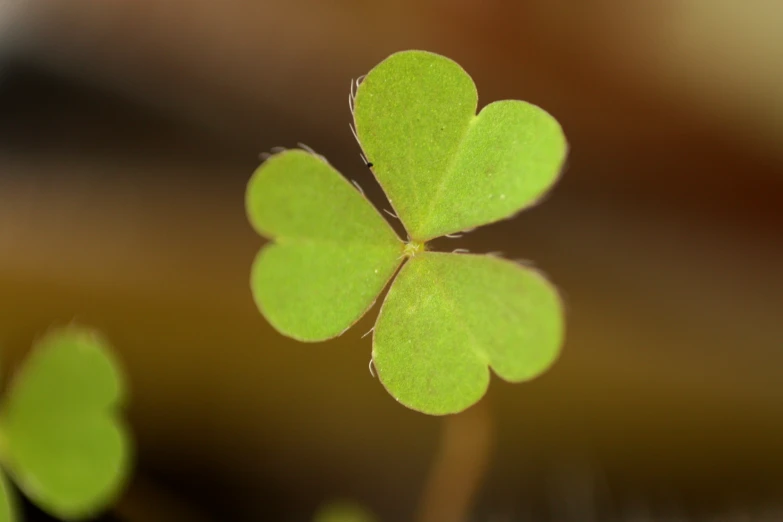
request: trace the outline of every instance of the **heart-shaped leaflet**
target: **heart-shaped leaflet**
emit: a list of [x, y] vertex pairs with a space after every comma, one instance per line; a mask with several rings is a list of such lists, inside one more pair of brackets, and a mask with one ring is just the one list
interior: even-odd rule
[[123, 379], [118, 366], [109, 353], [107, 343], [91, 330], [73, 326], [60, 330], [53, 330], [38, 342], [22, 368], [11, 383], [2, 416], [2, 435], [4, 442], [4, 464], [21, 490], [42, 509], [64, 520], [86, 518], [105, 508], [119, 493], [130, 468], [131, 448], [129, 437], [117, 411], [124, 399]]
[[301, 340], [320, 340], [338, 335], [356, 321], [372, 304], [404, 258], [409, 259], [392, 284], [377, 321], [373, 337], [373, 358], [380, 379], [390, 394], [406, 406], [432, 415], [459, 412], [479, 400], [488, 387], [490, 366], [503, 379], [516, 382], [532, 379], [547, 369], [556, 359], [563, 341], [562, 307], [555, 288], [535, 271], [495, 257], [426, 252], [423, 241], [506, 218], [535, 202], [557, 178], [566, 153], [565, 139], [557, 122], [543, 110], [523, 102], [507, 101], [491, 104], [477, 117], [475, 88], [469, 76], [452, 61], [432, 53], [410, 51], [393, 55], [367, 74], [352, 101], [358, 137], [375, 173], [412, 239], [407, 245], [398, 240], [378, 211], [321, 158], [301, 151], [287, 151], [272, 157], [254, 173], [247, 190], [248, 216], [258, 232], [277, 241], [262, 249], [253, 268], [251, 286], [259, 309], [280, 332]]
[[251, 271], [251, 286], [256, 304], [272, 326], [285, 335], [301, 341], [321, 341], [338, 336], [356, 322], [373, 304], [402, 261], [403, 244], [389, 225], [357, 190], [324, 160], [305, 151], [293, 149], [271, 156], [252, 176], [246, 191], [246, 207], [249, 220], [259, 234], [274, 240], [259, 251]]
[[478, 99], [476, 87], [471, 78], [456, 62], [439, 55], [423, 51], [406, 51], [392, 55], [369, 72], [357, 89], [353, 105], [355, 126], [359, 141], [375, 175], [411, 238], [419, 242], [477, 227], [510, 217], [536, 202], [553, 185], [560, 173], [566, 156], [567, 144], [560, 125], [550, 114], [536, 106], [523, 101], [505, 100], [489, 104], [476, 114]]
[[502, 380], [520, 382], [534, 378], [551, 366], [558, 354], [563, 340], [563, 325], [560, 301], [552, 286], [538, 273], [513, 262], [489, 256], [431, 252], [424, 252], [407, 261], [395, 280], [382, 306], [373, 332], [373, 360], [381, 380], [388, 391], [399, 401], [410, 408], [429, 414], [446, 414], [462, 411], [479, 400], [486, 392], [489, 382], [489, 365]]

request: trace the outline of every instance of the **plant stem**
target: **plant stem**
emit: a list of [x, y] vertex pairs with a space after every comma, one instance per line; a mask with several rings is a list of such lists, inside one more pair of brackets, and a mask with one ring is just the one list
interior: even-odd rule
[[479, 489], [490, 460], [493, 440], [493, 419], [485, 399], [473, 407], [459, 414], [443, 418], [439, 446], [420, 503], [415, 520], [419, 522], [466, 522], [472, 510], [474, 498]]

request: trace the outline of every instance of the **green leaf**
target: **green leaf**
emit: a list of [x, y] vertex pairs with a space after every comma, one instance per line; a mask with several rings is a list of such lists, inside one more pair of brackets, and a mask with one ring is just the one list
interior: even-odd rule
[[271, 157], [256, 170], [247, 187], [246, 204], [249, 220], [258, 233], [275, 241], [260, 250], [251, 270], [251, 289], [257, 305], [270, 324], [283, 334], [302, 341], [320, 341], [338, 336], [357, 321], [373, 304], [402, 261], [403, 244], [389, 225], [365, 197], [322, 158], [301, 150], [288, 150]]
[[356, 503], [348, 501], [335, 501], [320, 508], [314, 517], [313, 522], [374, 522], [377, 520], [371, 512]]
[[418, 242], [484, 225], [510, 217], [540, 199], [556, 180], [565, 160], [567, 145], [562, 129], [555, 119], [539, 107], [521, 101], [509, 100], [490, 103], [476, 116], [478, 97], [472, 78], [454, 61], [436, 54], [422, 51], [406, 51], [392, 55], [369, 72], [358, 88], [354, 100], [354, 120], [359, 140], [367, 158], [373, 165], [373, 171], [411, 237]]
[[519, 382], [529, 380], [539, 375], [551, 366], [558, 356], [564, 337], [561, 303], [556, 290], [539, 273], [508, 261], [489, 256], [425, 252], [409, 260], [399, 273], [384, 302], [374, 330], [373, 359], [380, 379], [391, 395], [404, 405], [424, 413], [440, 415], [462, 411], [479, 400], [485, 394], [489, 381], [489, 365], [504, 381]]
[[3, 473], [0, 470], [0, 522], [15, 522], [18, 518], [14, 495], [9, 483]]
[[130, 468], [130, 440], [117, 412], [124, 398], [123, 379], [106, 342], [91, 330], [73, 326], [52, 331], [37, 343], [21, 370], [12, 382], [3, 412], [2, 425], [8, 469], [21, 490], [41, 508], [62, 519], [71, 520], [90, 516], [106, 508], [119, 494]]
[[392, 284], [374, 328], [373, 359], [381, 381], [397, 400], [409, 407], [430, 414], [456, 413], [476, 403], [487, 390], [491, 369], [502, 378], [513, 383], [533, 379], [548, 369], [558, 357], [564, 337], [563, 310], [556, 290], [537, 272], [491, 257], [427, 252], [426, 242], [437, 237], [489, 224], [510, 217], [539, 200], [557, 179], [565, 161], [568, 145], [559, 123], [545, 111], [527, 102], [508, 100], [490, 103], [477, 116], [478, 98], [473, 80], [458, 64], [442, 56], [422, 51], [406, 51], [390, 56], [367, 74], [350, 98], [357, 138], [375, 175], [408, 232], [408, 243], [403, 244], [376, 210], [319, 156], [292, 150], [272, 157], [256, 171], [247, 189], [246, 203], [249, 219], [259, 233], [275, 241], [260, 251], [252, 268], [251, 287], [257, 306], [279, 332], [306, 342], [336, 337], [360, 318], [373, 303], [404, 260], [409, 259]]

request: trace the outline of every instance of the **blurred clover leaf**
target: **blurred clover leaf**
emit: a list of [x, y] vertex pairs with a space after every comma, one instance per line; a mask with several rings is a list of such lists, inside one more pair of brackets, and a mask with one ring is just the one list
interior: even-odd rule
[[544, 110], [523, 101], [500, 101], [487, 105], [477, 115], [477, 92], [471, 77], [454, 61], [427, 51], [406, 51], [391, 55], [368, 73], [351, 97], [356, 135], [375, 176], [409, 235], [403, 242], [369, 201], [322, 157], [304, 150], [286, 150], [272, 155], [253, 173], [246, 191], [246, 207], [249, 220], [257, 232], [273, 241], [262, 248], [251, 268], [251, 288], [255, 302], [270, 324], [284, 335], [309, 343], [339, 336], [363, 316], [394, 277], [374, 327], [372, 357], [380, 380], [391, 395], [405, 406], [429, 414], [439, 415], [460, 412], [478, 401], [487, 392], [491, 367], [500, 378], [514, 383], [529, 380], [546, 371], [556, 361], [565, 335], [562, 306], [556, 289], [536, 271], [490, 255], [430, 252], [427, 241], [506, 219], [538, 201], [559, 177], [568, 150], [560, 124]]
[[317, 512], [314, 517], [313, 522], [376, 522], [376, 517], [369, 511], [360, 505], [354, 502], [345, 500], [337, 500], [322, 506]]
[[9, 485], [4, 476], [0, 472], [0, 521], [5, 522], [11, 522], [18, 519], [13, 497], [9, 489]]
[[[110, 505], [120, 492], [130, 468], [130, 438], [117, 412], [124, 399], [123, 378], [105, 340], [94, 331], [81, 327], [71, 326], [50, 332], [37, 342], [27, 360], [11, 382], [3, 405], [0, 429], [0, 455], [3, 467], [22, 492], [44, 511], [63, 520], [79, 520], [93, 516]], [[7, 480], [3, 476], [0, 485], [0, 513], [9, 521], [19, 520], [12, 510], [13, 501]]]

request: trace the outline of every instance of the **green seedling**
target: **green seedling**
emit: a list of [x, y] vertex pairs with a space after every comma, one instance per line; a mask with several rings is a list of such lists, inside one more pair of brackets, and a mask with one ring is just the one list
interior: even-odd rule
[[559, 123], [545, 111], [526, 102], [509, 100], [491, 103], [477, 114], [478, 95], [472, 79], [455, 61], [426, 51], [405, 51], [390, 56], [367, 74], [350, 95], [356, 135], [367, 161], [408, 235], [403, 242], [371, 203], [321, 156], [306, 150], [290, 149], [271, 155], [252, 175], [246, 191], [247, 218], [259, 234], [273, 240], [261, 249], [251, 268], [251, 291], [257, 305], [270, 324], [282, 334], [306, 342], [323, 341], [341, 335], [367, 312], [393, 278], [373, 330], [371, 361], [387, 391], [404, 406], [429, 414], [439, 415], [460, 412], [480, 400], [488, 388], [491, 368], [503, 380], [515, 382], [529, 381], [547, 370], [558, 357], [564, 337], [563, 311], [557, 291], [539, 272], [495, 256], [430, 251], [427, 242], [508, 218], [537, 202], [557, 180], [567, 154], [567, 143]]
[[[11, 382], [4, 401], [0, 421], [0, 460], [4, 469], [22, 492], [42, 509], [61, 520], [79, 520], [93, 516], [110, 505], [119, 494], [129, 471], [131, 446], [128, 432], [117, 414], [125, 395], [123, 378], [106, 342], [93, 330], [72, 326], [52, 331], [37, 342], [24, 365]], [[0, 473], [0, 522], [20, 520], [6, 477]]]

